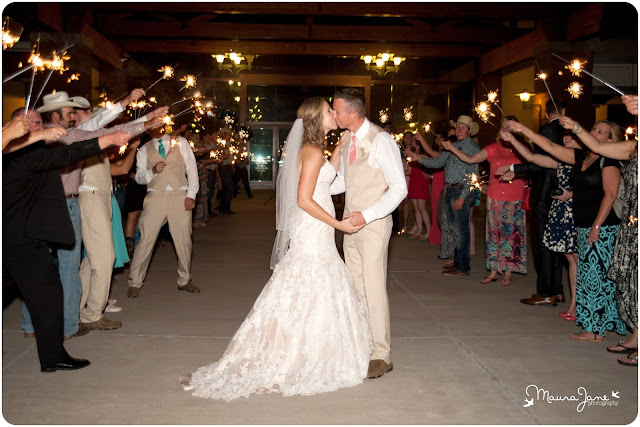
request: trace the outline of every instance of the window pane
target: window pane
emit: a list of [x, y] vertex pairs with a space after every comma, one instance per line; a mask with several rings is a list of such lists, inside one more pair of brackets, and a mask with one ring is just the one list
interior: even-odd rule
[[253, 137], [251, 141], [251, 154], [252, 152], [250, 167], [250, 180], [255, 181], [273, 181], [273, 161], [272, 157], [273, 147], [273, 129], [268, 129], [260, 128], [253, 131]]

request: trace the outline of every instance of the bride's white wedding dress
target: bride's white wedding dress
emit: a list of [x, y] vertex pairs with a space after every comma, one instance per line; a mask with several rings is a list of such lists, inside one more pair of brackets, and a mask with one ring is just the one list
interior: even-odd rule
[[[360, 384], [367, 374], [371, 348], [370, 333], [363, 302], [336, 248], [334, 228], [312, 217], [301, 209], [297, 209], [292, 220], [290, 248], [275, 268], [272, 275], [241, 326], [233, 337], [222, 358], [217, 362], [200, 368], [190, 376], [182, 377], [182, 383], [186, 390], [194, 390], [193, 395], [229, 401], [241, 397], [247, 397], [254, 392], [280, 392], [285, 396], [298, 394], [307, 395], [335, 390]], [[337, 174], [329, 162], [325, 162], [320, 172], [312, 198], [334, 217], [336, 212], [328, 189]]]

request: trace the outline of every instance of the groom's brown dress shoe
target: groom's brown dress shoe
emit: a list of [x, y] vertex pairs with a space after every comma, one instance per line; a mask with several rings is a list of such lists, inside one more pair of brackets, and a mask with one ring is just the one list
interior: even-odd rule
[[538, 294], [534, 294], [529, 298], [525, 298], [520, 300], [521, 303], [529, 305], [548, 305], [557, 306], [557, 301], [556, 296], [547, 297], [543, 297]]
[[375, 359], [370, 361], [367, 376], [367, 378], [371, 379], [380, 377], [393, 369], [393, 363], [388, 364], [383, 360]]

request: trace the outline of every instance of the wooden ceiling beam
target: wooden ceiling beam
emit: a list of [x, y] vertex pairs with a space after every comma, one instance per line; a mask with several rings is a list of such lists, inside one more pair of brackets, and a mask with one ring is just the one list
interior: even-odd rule
[[572, 13], [568, 20], [567, 30], [566, 32], [565, 39], [569, 41], [580, 39], [584, 37], [590, 36], [600, 31], [600, 25], [605, 5], [602, 3], [595, 3], [591, 5], [578, 10]]
[[307, 3], [303, 2], [273, 3], [230, 2], [226, 3], [190, 3], [164, 2], [160, 4], [156, 3], [133, 2], [129, 3], [109, 2], [97, 2], [92, 5], [96, 10], [151, 12], [161, 10], [165, 12], [232, 14], [253, 14], [304, 15], [333, 16], [396, 17], [417, 18], [463, 18], [518, 19], [551, 16], [559, 12], [556, 7], [550, 7], [550, 3], [519, 3], [517, 8], [508, 7], [503, 3], [415, 3], [410, 2], [376, 3], [345, 2], [333, 3]]
[[[380, 49], [380, 43], [343, 43], [335, 42], [263, 41], [198, 41], [176, 40], [134, 40], [128, 39], [120, 42], [122, 49], [128, 52], [152, 52], [202, 54], [213, 54], [221, 52], [226, 52], [232, 49], [246, 54], [263, 55], [318, 55], [341, 56], [360, 56]], [[424, 44], [410, 43], [388, 43], [386, 47], [396, 55], [407, 57], [478, 57], [481, 53], [477, 46]]]
[[171, 22], [158, 24], [144, 21], [111, 21], [103, 26], [104, 32], [114, 39], [121, 38], [159, 38], [168, 36], [178, 38], [200, 38], [204, 39], [221, 38], [227, 39], [310, 40], [374, 41], [447, 43], [494, 44], [506, 42], [509, 38], [509, 30], [502, 26], [494, 26], [483, 29], [463, 27], [429, 30], [430, 26], [420, 27], [404, 26], [310, 25], [243, 24], [196, 22], [189, 21], [185, 23]]

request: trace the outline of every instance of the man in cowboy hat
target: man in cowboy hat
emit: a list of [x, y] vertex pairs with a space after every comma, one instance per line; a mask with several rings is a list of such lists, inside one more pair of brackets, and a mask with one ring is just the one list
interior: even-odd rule
[[[456, 247], [454, 253], [454, 265], [443, 270], [442, 274], [449, 276], [468, 275], [470, 271], [470, 238], [469, 219], [470, 209], [475, 197], [475, 193], [470, 191], [470, 187], [467, 176], [478, 173], [478, 165], [470, 165], [462, 161], [450, 152], [442, 152], [438, 157], [430, 158], [409, 152], [404, 153], [413, 160], [418, 161], [427, 168], [440, 168], [444, 166], [445, 178], [445, 212], [455, 234]], [[457, 141], [453, 145], [470, 157], [481, 150], [471, 139], [471, 136], [475, 136], [479, 130], [479, 125], [468, 116], [462, 114], [456, 122], [450, 121], [451, 125], [455, 126]], [[427, 153], [431, 154], [429, 149]]]
[[[85, 335], [91, 329], [112, 329], [121, 327], [121, 321], [112, 321], [101, 315], [105, 306], [101, 307], [104, 291], [100, 292], [101, 298], [91, 298], [91, 316], [81, 316], [79, 312], [81, 304], [89, 295], [89, 290], [85, 292], [79, 274], [83, 224], [79, 198], [83, 160], [60, 170], [68, 209], [76, 241], [72, 246], [58, 248], [59, 272], [63, 287], [64, 305], [64, 337]], [[76, 124], [77, 120], [74, 108], [82, 108], [84, 104], [71, 100], [65, 91], [43, 96], [43, 106], [37, 109], [48, 126], [57, 125], [67, 129], [67, 135], [59, 139], [60, 144], [69, 145], [75, 142], [99, 137], [119, 131], [135, 136], [142, 133], [153, 124], [149, 121], [145, 123], [130, 123], [90, 132], [72, 126]], [[22, 328], [26, 337], [34, 337], [35, 333], [29, 312], [24, 304]], [[101, 236], [93, 236], [92, 240], [84, 243], [88, 254], [94, 246], [109, 248], [109, 244], [101, 241]], [[95, 280], [107, 277], [99, 282], [109, 290], [113, 260], [106, 274], [95, 274]], [[107, 229], [107, 224], [100, 228], [101, 232]], [[111, 208], [109, 195], [109, 214]], [[111, 182], [110, 174], [106, 179]], [[111, 189], [107, 188], [105, 192], [109, 193]], [[109, 220], [108, 229], [110, 230], [111, 224]], [[89, 191], [94, 189], [86, 186]], [[83, 313], [88, 310], [83, 307]]]

